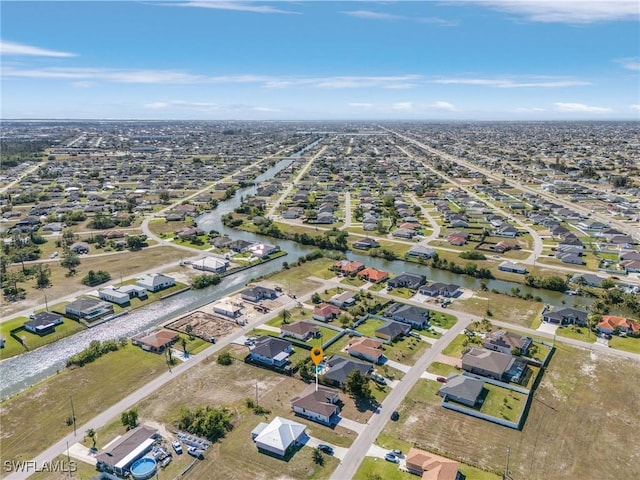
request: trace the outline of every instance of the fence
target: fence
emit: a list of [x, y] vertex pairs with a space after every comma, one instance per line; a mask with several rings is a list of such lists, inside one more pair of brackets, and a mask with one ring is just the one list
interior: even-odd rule
[[453, 404], [443, 399], [442, 403], [441, 405], [446, 408], [452, 410], [468, 415], [495, 423], [504, 426], [518, 430], [520, 430], [521, 426], [521, 421], [524, 415], [526, 405], [518, 419], [518, 422], [512, 422], [501, 419], [488, 415], [482, 413], [456, 404]]

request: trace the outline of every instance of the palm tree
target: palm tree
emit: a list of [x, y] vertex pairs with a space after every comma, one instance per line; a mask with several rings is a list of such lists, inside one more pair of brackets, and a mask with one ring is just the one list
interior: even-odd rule
[[96, 433], [94, 429], [93, 428], [89, 428], [86, 432], [86, 437], [90, 438], [92, 441], [92, 449], [96, 450]]
[[291, 317], [291, 313], [289, 310], [285, 309], [284, 308], [281, 312], [280, 316], [284, 324], [288, 324]]

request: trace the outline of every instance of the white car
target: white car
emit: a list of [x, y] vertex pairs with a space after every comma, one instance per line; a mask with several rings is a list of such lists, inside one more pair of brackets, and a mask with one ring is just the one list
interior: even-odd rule
[[178, 440], [172, 442], [172, 446], [174, 450], [177, 454], [182, 454], [183, 452], [182, 446]]

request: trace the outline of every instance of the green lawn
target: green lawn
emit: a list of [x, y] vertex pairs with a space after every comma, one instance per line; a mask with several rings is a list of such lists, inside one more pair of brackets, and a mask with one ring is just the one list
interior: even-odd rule
[[456, 324], [458, 320], [456, 316], [446, 313], [441, 312], [431, 311], [429, 319], [430, 324], [444, 329], [449, 329]]
[[420, 478], [410, 473], [399, 470], [398, 465], [394, 463], [388, 462], [381, 458], [365, 457], [353, 478], [355, 480], [370, 480], [376, 478], [380, 478], [386, 480], [414, 480]]
[[613, 336], [611, 340], [609, 340], [609, 347], [630, 352], [640, 354], [640, 338], [624, 337]]
[[388, 291], [389, 295], [397, 297], [406, 299], [412, 297], [415, 293], [415, 292], [407, 288], [403, 287], [398, 287]]
[[485, 316], [489, 310], [493, 318], [529, 328], [539, 317], [540, 313], [544, 307], [544, 303], [486, 291], [475, 293], [472, 298], [455, 301], [455, 309], [481, 316]]
[[464, 344], [467, 340], [467, 336], [463, 334], [460, 334], [441, 352], [445, 355], [457, 358], [462, 358], [462, 351], [466, 348]]
[[355, 330], [359, 332], [368, 337], [375, 337], [375, 331], [386, 323], [386, 322], [380, 319], [372, 318], [368, 318], [365, 322], [359, 325]]
[[341, 353], [345, 353], [340, 351], [346, 347], [350, 339], [349, 335], [345, 335], [339, 339], [330, 346], [324, 351], [325, 357], [332, 355], [336, 355]]
[[447, 377], [451, 374], [459, 373], [462, 371], [453, 366], [446, 364], [438, 362], [433, 362], [427, 370], [430, 374], [431, 373], [442, 376]]
[[589, 327], [582, 327], [574, 325], [569, 325], [567, 326], [561, 326], [556, 329], [556, 334], [560, 336], [574, 339], [589, 343], [593, 343], [596, 341], [596, 337], [594, 333], [590, 331]]
[[423, 354], [425, 350], [429, 348], [430, 344], [419, 339], [409, 336], [407, 336], [394, 342], [385, 346], [385, 355], [391, 360], [408, 365], [413, 365], [418, 358]]
[[479, 410], [482, 413], [513, 422], [517, 421], [523, 409], [526, 402], [526, 395], [487, 383], [483, 386], [488, 392]]
[[280, 271], [268, 277], [269, 280], [277, 283], [284, 288], [290, 289], [292, 293], [299, 295], [310, 292], [318, 287], [317, 283], [307, 279], [308, 277], [313, 276], [325, 279], [333, 278], [335, 274], [327, 269], [336, 261], [329, 259], [322, 258], [310, 262], [306, 262], [300, 266], [292, 267], [288, 269]]
[[[23, 330], [18, 333], [18, 336], [22, 338], [29, 350], [33, 350], [44, 345], [51, 343], [87, 328], [80, 323], [69, 319], [63, 318], [63, 324], [55, 327], [55, 332], [42, 336]], [[0, 324], [0, 332], [6, 340], [5, 347], [0, 350], [0, 359], [8, 358], [23, 353], [27, 351], [20, 342], [11, 336], [9, 332], [15, 328], [22, 326], [25, 322], [29, 320], [27, 317], [16, 317], [16, 318]]]
[[355, 277], [347, 277], [340, 281], [340, 283], [356, 287], [360, 287], [364, 285], [365, 285], [365, 281], [359, 278]]

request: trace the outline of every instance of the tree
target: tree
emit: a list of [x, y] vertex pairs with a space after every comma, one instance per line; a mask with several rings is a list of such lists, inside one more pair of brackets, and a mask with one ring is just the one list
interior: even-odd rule
[[217, 363], [221, 365], [231, 365], [233, 361], [233, 358], [229, 351], [220, 354], [218, 357]]
[[90, 429], [86, 430], [86, 437], [87, 437], [92, 440], [92, 449], [95, 450], [96, 448], [96, 433], [94, 429], [92, 428], [88, 428]]
[[313, 294], [311, 298], [313, 304], [318, 304], [322, 302], [322, 298], [317, 292]]
[[80, 265], [81, 262], [79, 257], [76, 253], [69, 249], [66, 249], [63, 253], [61, 264], [63, 268], [69, 269], [68, 276], [73, 276], [76, 272], [76, 267]]
[[123, 426], [127, 427], [127, 430], [133, 429], [137, 426], [138, 422], [138, 413], [137, 409], [133, 408], [133, 409], [126, 411], [121, 414], [121, 421]]
[[288, 324], [290, 321], [291, 316], [291, 312], [289, 310], [285, 309], [283, 309], [280, 314], [283, 324]]
[[168, 204], [170, 200], [170, 192], [167, 190], [162, 190], [161, 192], [160, 190], [159, 197], [160, 201], [164, 204]]
[[373, 397], [369, 383], [368, 378], [362, 375], [359, 370], [355, 370], [348, 376], [345, 388], [346, 388], [346, 391], [356, 399], [369, 400]]
[[319, 464], [317, 465], [323, 466], [325, 462], [325, 460], [323, 455], [319, 448], [315, 448], [313, 452], [313, 459], [314, 463]]
[[34, 265], [34, 271], [36, 278], [37, 288], [41, 289], [50, 286], [51, 282], [50, 281], [50, 277], [51, 273], [49, 265], [40, 264]]

